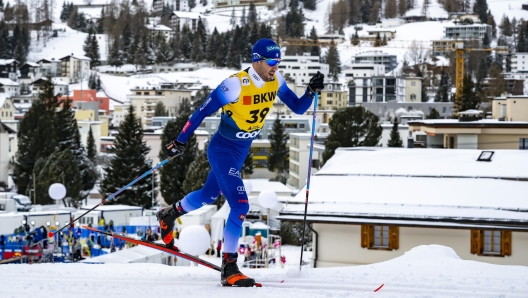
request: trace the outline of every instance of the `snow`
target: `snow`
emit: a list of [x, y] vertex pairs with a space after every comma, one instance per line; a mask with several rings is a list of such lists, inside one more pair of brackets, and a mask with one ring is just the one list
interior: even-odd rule
[[[251, 269], [243, 268], [242, 271], [263, 284], [263, 288], [228, 288], [219, 286], [219, 273], [205, 267], [185, 266], [172, 267], [156, 264], [65, 264], [3, 265], [4, 270], [0, 270], [3, 297], [23, 297], [36, 294], [40, 297], [68, 298], [72, 296], [79, 297], [126, 297], [130, 298], [143, 297], [171, 296], [200, 298], [219, 297], [245, 298], [257, 295], [261, 297], [375, 297], [447, 297], [525, 297], [528, 287], [528, 267], [495, 265], [471, 261], [461, 260], [451, 248], [437, 245], [417, 246], [402, 256], [385, 262], [362, 266], [331, 268], [312, 268], [304, 267], [299, 272], [297, 259], [287, 258], [286, 268], [260, 269]], [[220, 259], [206, 257], [207, 261]], [[305, 253], [303, 257], [307, 258], [310, 254]], [[382, 285], [378, 292], [373, 292]]]

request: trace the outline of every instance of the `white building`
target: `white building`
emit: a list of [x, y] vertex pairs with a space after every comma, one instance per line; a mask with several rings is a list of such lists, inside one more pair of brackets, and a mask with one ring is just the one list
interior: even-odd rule
[[59, 59], [61, 62], [61, 77], [65, 79], [69, 83], [78, 83], [82, 80], [87, 81], [89, 77], [90, 73], [90, 63], [91, 59], [87, 57], [83, 56], [78, 56], [73, 54], [66, 56]]
[[306, 85], [309, 81], [313, 75], [314, 75], [319, 71], [327, 77], [329, 73], [329, 64], [321, 63], [319, 56], [310, 56], [309, 53], [306, 53], [301, 56], [296, 56], [286, 55], [282, 56], [281, 63], [279, 66], [279, 70], [284, 77], [293, 79], [295, 82], [295, 84], [299, 84]]
[[397, 56], [386, 53], [379, 51], [366, 51], [368, 52], [361, 53], [355, 56], [351, 57], [352, 63], [358, 63], [377, 64], [385, 66], [385, 73], [389, 72], [397, 67]]
[[151, 38], [155, 39], [155, 37], [159, 34], [163, 35], [167, 43], [168, 42], [169, 42], [173, 35], [173, 30], [170, 28], [164, 25], [158, 24], [159, 25], [148, 24], [144, 26], [150, 31]]
[[[335, 154], [311, 179], [307, 221], [313, 232], [313, 245], [312, 264], [317, 267], [327, 267], [361, 265], [383, 262], [400, 256], [416, 246], [435, 244], [451, 247], [461, 259], [505, 265], [528, 266], [528, 255], [524, 253], [528, 243], [528, 202], [521, 194], [525, 191], [528, 177], [528, 156], [521, 150], [494, 150], [490, 160], [479, 161], [485, 152], [480, 150], [408, 149], [370, 147], [338, 148]], [[281, 202], [287, 203], [278, 219], [282, 221], [302, 221], [304, 217], [305, 190], [301, 190], [295, 197]]]
[[19, 83], [7, 78], [0, 78], [0, 94], [5, 94], [7, 97], [11, 97], [16, 96], [20, 94], [20, 88]]
[[186, 25], [189, 29], [193, 32], [197, 30], [198, 22], [200, 18], [200, 14], [195, 12], [179, 11], [174, 11], [171, 15], [169, 21], [169, 25], [172, 30], [179, 31]]
[[466, 25], [452, 23], [444, 26], [444, 30], [445, 38], [452, 39], [478, 40], [480, 44], [482, 43], [485, 35], [487, 35], [490, 42], [492, 39], [492, 29], [490, 25], [484, 24], [480, 24]]

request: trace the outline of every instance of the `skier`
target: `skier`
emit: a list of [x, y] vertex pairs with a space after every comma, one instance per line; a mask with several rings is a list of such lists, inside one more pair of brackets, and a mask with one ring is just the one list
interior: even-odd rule
[[253, 140], [257, 139], [265, 119], [277, 95], [294, 113], [303, 114], [311, 105], [315, 94], [324, 88], [324, 75], [319, 72], [311, 78], [304, 95], [299, 98], [287, 85], [282, 75], [277, 71], [281, 58], [280, 48], [273, 40], [264, 38], [256, 42], [252, 49], [252, 66], [233, 75], [223, 81], [207, 98], [189, 119], [178, 136], [166, 146], [167, 154], [172, 157], [183, 154], [185, 143], [205, 117], [222, 108], [221, 122], [217, 131], [210, 140], [207, 153], [211, 169], [203, 188], [188, 194], [180, 201], [156, 213], [161, 229], [161, 237], [168, 246], [173, 246], [173, 230], [177, 218], [204, 205], [212, 203], [216, 200], [220, 192], [225, 196], [231, 209], [224, 231], [223, 253], [221, 271], [221, 283], [225, 286], [254, 286], [256, 281], [241, 273], [237, 265], [237, 249], [243, 223], [249, 208], [248, 199], [240, 173], [243, 164]]

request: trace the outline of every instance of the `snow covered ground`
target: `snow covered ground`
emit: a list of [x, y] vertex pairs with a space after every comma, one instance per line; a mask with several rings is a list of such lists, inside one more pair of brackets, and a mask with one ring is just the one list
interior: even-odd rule
[[[525, 297], [528, 292], [528, 267], [516, 266], [502, 266], [461, 260], [451, 248], [435, 245], [416, 247], [402, 256], [386, 262], [364, 266], [329, 268], [303, 268], [299, 273], [298, 266], [293, 266], [283, 269], [244, 269], [243, 272], [263, 283], [263, 288], [227, 288], [219, 286], [219, 273], [205, 267], [174, 267], [150, 264], [48, 264], [22, 265], [2, 265], [0, 272], [1, 297], [17, 298], [22, 297], [50, 297], [59, 298], [82, 297], [125, 297], [129, 298], [144, 297], [191, 297], [195, 298], [224, 297], [236, 298], [259, 297]], [[382, 285], [378, 292], [373, 292]]]

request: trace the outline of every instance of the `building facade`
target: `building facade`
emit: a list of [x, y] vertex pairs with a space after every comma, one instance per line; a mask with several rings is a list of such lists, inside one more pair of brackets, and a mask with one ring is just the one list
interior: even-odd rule
[[397, 67], [397, 56], [388, 54], [380, 51], [370, 51], [351, 57], [352, 63], [358, 63], [377, 64], [385, 66], [385, 73], [389, 72]]
[[90, 73], [90, 63], [91, 59], [87, 57], [81, 56], [76, 56], [72, 53], [73, 54], [60, 58], [61, 64], [61, 77], [65, 79], [69, 84], [78, 83], [82, 80], [87, 81], [89, 77]]
[[322, 73], [327, 77], [329, 73], [329, 64], [321, 63], [319, 56], [310, 56], [306, 53], [301, 56], [296, 56], [286, 55], [281, 57], [281, 63], [279, 66], [279, 70], [284, 77], [288, 80], [289, 79], [293, 80], [297, 84], [302, 84], [306, 85], [309, 81], [318, 71]]

